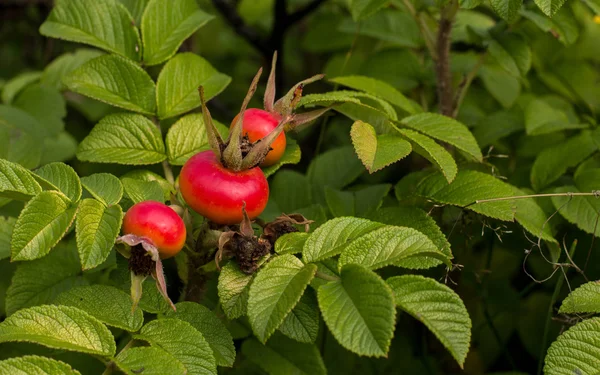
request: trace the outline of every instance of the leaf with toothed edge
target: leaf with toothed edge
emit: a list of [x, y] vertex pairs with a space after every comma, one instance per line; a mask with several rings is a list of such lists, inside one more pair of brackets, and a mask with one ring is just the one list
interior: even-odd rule
[[229, 261], [220, 271], [218, 283], [218, 291], [219, 299], [226, 316], [231, 320], [238, 318], [246, 314], [248, 299], [248, 290], [256, 274], [250, 275], [243, 273], [235, 262]]
[[81, 375], [80, 372], [72, 368], [69, 364], [56, 360], [44, 357], [33, 355], [27, 355], [25, 356], [11, 358], [1, 361], [0, 362], [0, 373], [5, 374], [18, 374], [25, 375], [29, 374], [42, 375]]
[[377, 136], [374, 128], [370, 125], [361, 121], [356, 121], [352, 126], [350, 133], [355, 150], [366, 169], [371, 173], [378, 171], [400, 160], [410, 154], [412, 150], [411, 144], [402, 138], [402, 137], [390, 134], [386, 134]]
[[458, 172], [457, 164], [451, 154], [443, 147], [427, 136], [409, 129], [398, 129], [398, 132], [408, 140], [412, 145], [413, 151], [419, 154], [428, 160], [438, 168], [442, 172], [448, 183], [452, 182]]
[[549, 375], [588, 374], [597, 374], [600, 363], [600, 318], [597, 317], [585, 320], [571, 327], [560, 335], [551, 345], [547, 352], [545, 359], [544, 374]]
[[20, 165], [4, 159], [0, 159], [0, 197], [4, 197], [12, 199], [27, 200], [41, 192], [42, 188], [35, 179], [31, 172]]

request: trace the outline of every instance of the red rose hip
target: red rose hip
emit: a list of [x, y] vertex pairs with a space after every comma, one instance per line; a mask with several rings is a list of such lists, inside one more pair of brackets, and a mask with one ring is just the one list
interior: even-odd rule
[[[255, 142], [263, 138], [273, 131], [278, 125], [282, 117], [276, 113], [272, 113], [260, 109], [252, 108], [246, 110], [244, 113], [243, 126], [243, 134], [248, 136], [248, 137], [251, 142]], [[271, 149], [260, 166], [265, 167], [276, 164], [280, 160], [284, 153], [286, 148], [286, 137], [284, 132], [282, 132], [275, 139], [271, 145]], [[239, 113], [232, 122], [231, 128], [235, 123], [239, 117]]]
[[125, 215], [123, 221], [123, 232], [126, 234], [131, 234], [148, 239], [158, 249], [161, 259], [169, 258], [177, 254], [183, 248], [186, 238], [186, 229], [183, 220], [174, 210], [162, 203], [154, 201], [145, 201], [136, 204], [129, 209]]
[[243, 220], [242, 208], [245, 201], [247, 213], [250, 219], [254, 219], [262, 213], [266, 206], [269, 195], [269, 188], [268, 183], [261, 169], [257, 167], [240, 171], [230, 170], [222, 166], [215, 156], [214, 152], [209, 150], [196, 154], [186, 162], [181, 171], [179, 179], [179, 185], [181, 193], [187, 204], [195, 211], [217, 224], [238, 224]]

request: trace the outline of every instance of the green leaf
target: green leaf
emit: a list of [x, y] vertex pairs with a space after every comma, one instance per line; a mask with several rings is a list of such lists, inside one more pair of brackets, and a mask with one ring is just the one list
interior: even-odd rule
[[549, 375], [576, 374], [595, 374], [600, 366], [600, 318], [596, 318], [598, 317], [585, 320], [573, 326], [559, 336], [557, 340], [553, 342], [547, 352], [545, 359], [544, 374]]
[[64, 162], [73, 159], [75, 156], [78, 143], [76, 139], [70, 134], [64, 131], [53, 137], [48, 137], [44, 139], [43, 149], [40, 164], [42, 165], [54, 162]]
[[543, 12], [549, 17], [553, 17], [563, 5], [566, 1], [567, 0], [534, 0], [535, 3], [539, 8]]
[[306, 207], [312, 204], [310, 183], [305, 175], [293, 170], [286, 169], [280, 171], [275, 175], [270, 184], [270, 197], [276, 202], [278, 207], [282, 211], [275, 214], [278, 215], [282, 212], [294, 213], [297, 209]]
[[150, 120], [141, 115], [121, 113], [107, 116], [99, 122], [85, 139], [80, 144], [76, 156], [83, 161], [102, 163], [112, 163], [134, 165], [142, 165], [159, 163], [166, 159], [165, 148], [160, 131]]
[[527, 134], [532, 135], [546, 134], [567, 129], [574, 129], [587, 127], [585, 125], [576, 123], [577, 119], [572, 119], [568, 112], [573, 110], [567, 102], [564, 107], [560, 107], [561, 101], [558, 102], [551, 97], [545, 100], [543, 99], [535, 99], [531, 100], [525, 109], [525, 123]]
[[274, 336], [266, 345], [261, 344], [258, 340], [251, 338], [243, 342], [241, 350], [243, 354], [270, 375], [290, 374], [305, 375], [324, 375], [328, 373], [317, 346], [298, 342], [279, 334]]
[[555, 14], [552, 18], [548, 18], [547, 16], [534, 11], [524, 10], [521, 11], [521, 15], [531, 21], [542, 30], [546, 32], [550, 32], [557, 35], [558, 40], [565, 45], [569, 45], [575, 43], [579, 37], [579, 26], [573, 13], [569, 7], [563, 7], [560, 11]]
[[[479, 70], [478, 74], [483, 82], [485, 88], [489, 93], [493, 97], [505, 108], [511, 108], [514, 104], [521, 93], [521, 84], [519, 79], [509, 74], [498, 64], [493, 61], [488, 59]], [[502, 2], [506, 0], [498, 0]]]
[[567, 169], [576, 166], [591, 155], [598, 150], [598, 146], [594, 141], [590, 133], [585, 130], [578, 135], [574, 136], [559, 144], [548, 148], [541, 152], [537, 157], [531, 169], [531, 180], [533, 188], [538, 192], [555, 181], [565, 173]]
[[298, 107], [310, 107], [318, 105], [327, 106], [336, 103], [350, 103], [361, 104], [361, 101], [355, 96], [355, 92], [349, 91], [339, 90], [337, 91], [332, 91], [324, 93], [314, 94], [305, 95], [301, 97]]
[[220, 319], [211, 311], [206, 307], [197, 303], [189, 302], [180, 302], [176, 304], [177, 312], [170, 310], [165, 314], [165, 317], [179, 319], [188, 323], [202, 334], [212, 350], [218, 366], [223, 366], [232, 367], [235, 361], [236, 353], [232, 337], [230, 333]]
[[532, 62], [532, 53], [531, 48], [527, 41], [523, 37], [518, 34], [505, 34], [496, 39], [501, 45], [505, 51], [509, 52], [517, 67], [520, 75], [525, 76], [530, 70]]
[[[167, 134], [166, 139], [167, 153], [170, 165], [183, 165], [191, 157], [201, 151], [210, 149], [205, 128], [202, 114], [194, 113], [181, 118], [174, 124], [170, 128]], [[213, 122], [221, 135], [227, 135], [228, 129], [222, 124], [214, 120]]]
[[100, 56], [103, 54], [101, 51], [93, 49], [78, 49], [71, 53], [65, 53], [54, 60], [46, 66], [40, 80], [42, 85], [52, 87], [62, 91], [66, 88], [63, 82], [63, 78], [69, 75], [73, 71], [83, 64], [92, 59]]
[[[352, 35], [369, 37], [388, 44], [394, 46], [416, 49], [423, 47], [424, 43], [420, 33], [418, 25], [408, 12], [399, 10], [392, 10], [391, 7], [374, 14], [367, 19], [356, 22], [349, 18], [345, 18], [338, 27], [337, 31]], [[332, 32], [328, 29], [328, 34]], [[341, 69], [340, 73], [345, 73]]]
[[203, 86], [206, 100], [209, 100], [224, 90], [231, 80], [229, 76], [220, 73], [209, 64], [206, 60], [199, 56], [192, 53], [180, 53], [167, 62], [159, 75], [157, 83], [157, 95], [158, 115], [160, 119], [164, 119], [178, 115], [200, 106], [200, 101], [198, 91], [198, 86]]
[[341, 253], [350, 242], [366, 234], [384, 226], [383, 224], [372, 222], [365, 219], [346, 217], [331, 220], [316, 229], [305, 242], [303, 252], [303, 261], [312, 263], [335, 256]]
[[12, 199], [27, 200], [41, 192], [42, 188], [29, 171], [18, 164], [2, 159], [0, 159], [0, 197], [4, 197]]
[[248, 308], [249, 321], [255, 334], [260, 341], [264, 343], [281, 324], [287, 315], [299, 301], [307, 286], [314, 276], [318, 266], [310, 264], [305, 265], [293, 255], [287, 254], [276, 257], [265, 265], [258, 273], [249, 289]]
[[15, 218], [11, 217], [6, 217], [0, 216], [0, 260], [10, 257], [10, 244], [12, 233], [16, 220]]
[[418, 105], [407, 98], [399, 91], [388, 83], [366, 76], [344, 76], [330, 79], [330, 81], [345, 86], [371, 94], [387, 101], [408, 113], [409, 114], [415, 114], [423, 110]]
[[221, 270], [218, 281], [218, 290], [219, 300], [226, 316], [231, 320], [238, 318], [246, 314], [248, 299], [248, 294], [249, 288], [254, 276], [243, 273], [235, 262], [229, 261]]
[[411, 142], [414, 151], [428, 160], [433, 164], [442, 172], [448, 183], [452, 182], [456, 176], [458, 168], [454, 159], [450, 153], [443, 147], [438, 144], [431, 138], [409, 129], [397, 129], [400, 133]]
[[185, 0], [174, 2], [167, 0], [150, 0], [143, 14], [141, 23], [142, 29], [142, 38], [144, 47], [143, 56], [144, 63], [147, 65], [156, 65], [165, 61], [174, 55], [177, 51], [180, 45], [198, 29], [215, 17], [200, 10], [195, 0]]
[[6, 374], [39, 375], [80, 375], [80, 373], [69, 365], [63, 362], [45, 357], [30, 355], [13, 358], [10, 358], [0, 362], [0, 373]]
[[[546, 214], [534, 199], [518, 199], [514, 200], [515, 210], [515, 218], [520, 225], [533, 235], [547, 241], [557, 243], [553, 231]], [[526, 193], [512, 186], [514, 196], [526, 195]]]
[[81, 265], [84, 270], [95, 268], [104, 262], [110, 253], [121, 228], [123, 213], [122, 208], [118, 205], [106, 206], [100, 201], [93, 199], [84, 199], [79, 205], [76, 221], [76, 231], [77, 245], [81, 261]]
[[84, 177], [81, 178], [81, 182], [84, 188], [96, 199], [102, 202], [107, 206], [117, 204], [121, 199], [123, 195], [123, 187], [120, 180], [114, 175], [107, 173], [99, 173]]
[[49, 135], [54, 136], [58, 135], [64, 128], [63, 120], [67, 113], [65, 99], [57, 89], [43, 85], [38, 84], [34, 84], [25, 88], [16, 98], [13, 103], [14, 106], [23, 110], [30, 114], [46, 127]]
[[145, 181], [124, 177], [121, 180], [125, 192], [125, 196], [130, 199], [134, 203], [139, 203], [143, 201], [150, 200], [161, 202], [164, 202], [164, 196], [163, 191], [160, 185], [157, 181]]
[[156, 112], [155, 85], [150, 76], [140, 66], [129, 60], [116, 55], [104, 55], [91, 60], [82, 65], [71, 73], [64, 79], [64, 83], [70, 90], [117, 107], [144, 114], [152, 115]]
[[600, 215], [600, 203], [597, 198], [592, 196], [588, 197], [571, 197], [568, 193], [577, 193], [581, 191], [575, 186], [565, 186], [554, 189], [554, 193], [564, 193], [565, 195], [551, 198], [554, 206], [563, 217], [569, 222], [574, 224], [582, 230], [596, 236], [600, 236], [600, 223], [597, 216]]
[[88, 3], [77, 0], [58, 0], [46, 21], [41, 26], [39, 31], [42, 35], [91, 45], [123, 56], [136, 61], [140, 60], [141, 54], [141, 42], [137, 30], [127, 9], [117, 0], [101, 0]]
[[297, 164], [301, 161], [301, 151], [300, 147], [294, 139], [288, 137], [286, 143], [286, 148], [284, 153], [279, 161], [275, 164], [271, 166], [264, 168], [263, 172], [267, 178], [272, 175], [284, 165]]
[[360, 20], [368, 17], [375, 13], [386, 4], [389, 0], [349, 0], [350, 8], [352, 16], [354, 20]]
[[511, 201], [501, 201], [472, 204], [477, 200], [514, 196], [511, 188], [506, 184], [492, 176], [484, 173], [472, 170], [461, 170], [457, 175], [454, 181], [449, 185], [440, 173], [432, 174], [423, 179], [417, 187], [417, 193], [422, 196], [444, 204], [449, 204], [463, 207], [489, 217], [505, 221], [513, 221], [514, 215]]
[[0, 105], [0, 146], [0, 157], [19, 164], [26, 168], [34, 168], [38, 166], [41, 158], [43, 137], [50, 136], [50, 134], [44, 126], [32, 116], [26, 112], [17, 108], [8, 106]]
[[[389, 225], [401, 227], [407, 227], [415, 229], [427, 236], [435, 245], [437, 249], [449, 258], [452, 258], [451, 246], [444, 234], [433, 218], [424, 211], [416, 207], [407, 206], [401, 207], [387, 207], [379, 209], [373, 212], [367, 217], [371, 220]], [[416, 269], [433, 267], [442, 263], [439, 259], [433, 258], [420, 258], [409, 258], [401, 260], [398, 265], [402, 267]]]
[[516, 18], [522, 6], [523, 0], [489, 0], [494, 10], [504, 19], [509, 22], [513, 22]]
[[392, 292], [388, 285], [375, 273], [359, 265], [349, 264], [342, 269], [340, 280], [320, 286], [317, 291], [319, 306], [326, 324], [333, 335], [343, 347], [359, 355], [380, 357], [387, 356], [393, 334], [395, 323], [395, 310]]
[[600, 313], [600, 281], [591, 281], [580, 286], [569, 294], [562, 302], [559, 312], [561, 314]]
[[120, 0], [120, 2], [124, 4], [135, 21], [135, 25], [140, 25], [142, 20], [142, 16], [150, 0]]
[[134, 336], [136, 339], [140, 339], [148, 342], [153, 346], [161, 348], [181, 362], [185, 367], [188, 374], [217, 374], [216, 363], [211, 348], [201, 333], [188, 323], [182, 320], [165, 318], [152, 321], [148, 323], [141, 329], [140, 333]]
[[404, 275], [390, 278], [386, 281], [391, 288], [393, 292], [396, 305], [424, 324], [444, 345], [462, 368], [469, 350], [472, 324], [467, 310], [463, 302], [457, 294], [448, 287], [432, 279], [417, 275]]
[[422, 113], [405, 118], [401, 120], [401, 124], [426, 135], [452, 145], [471, 156], [474, 160], [482, 162], [482, 155], [479, 146], [472, 134], [466, 126], [459, 122], [451, 118], [442, 115], [431, 113]]
[[42, 184], [48, 186], [51, 190], [56, 190], [62, 193], [74, 203], [78, 202], [80, 200], [82, 193], [82, 187], [78, 176], [73, 168], [63, 163], [56, 162], [56, 163], [47, 164], [36, 170], [35, 173]]
[[403, 260], [413, 257], [417, 258], [426, 257], [431, 257], [450, 263], [448, 257], [438, 249], [436, 245], [425, 235], [414, 229], [405, 227], [386, 226], [368, 233], [353, 241], [345, 247], [339, 258], [338, 267], [341, 270], [346, 264], [358, 264], [370, 269], [378, 269], [390, 265], [401, 265]]
[[14, 342], [19, 341], [32, 342], [52, 348], [79, 352], [108, 357], [114, 356], [116, 350], [113, 336], [106, 326], [99, 321], [82, 310], [72, 307], [65, 306], [43, 305], [19, 310], [0, 324], [0, 342]]
[[62, 193], [51, 191], [44, 191], [30, 200], [20, 214], [16, 222], [11, 243], [11, 261], [24, 260], [30, 260], [40, 258], [46, 255], [58, 242], [66, 233], [74, 219], [77, 207], [70, 206], [70, 202]]
[[356, 156], [353, 147], [347, 146], [329, 150], [319, 155], [311, 161], [307, 174], [312, 182], [318, 186], [331, 186], [329, 187], [340, 189], [353, 182], [364, 171], [363, 166], [360, 161]]
[[124, 292], [114, 287], [103, 285], [90, 285], [77, 287], [62, 293], [54, 300], [54, 304], [76, 307], [86, 312], [106, 324], [121, 329], [132, 332], [138, 331], [143, 325], [143, 312], [139, 309], [132, 313], [132, 306], [131, 297]]
[[318, 307], [318, 303], [316, 297], [312, 291], [308, 290], [302, 295], [300, 300], [288, 315], [287, 315], [279, 328], [279, 331], [288, 337], [294, 340], [305, 343], [314, 343], [318, 337], [320, 319]]
[[18, 265], [10, 285], [6, 293], [6, 313], [10, 315], [23, 308], [45, 304], [52, 302], [59, 294], [76, 286], [88, 284], [81, 274], [80, 263], [74, 246], [70, 246], [63, 242], [47, 256], [30, 262], [23, 262]]
[[2, 101], [6, 104], [11, 104], [13, 99], [26, 87], [31, 84], [39, 80], [43, 72], [36, 71], [32, 71], [19, 74], [7, 82], [1, 89], [1, 97]]
[[177, 359], [166, 351], [156, 347], [134, 347], [121, 352], [117, 355], [114, 361], [118, 368], [129, 375], [139, 375], [141, 372], [145, 375], [162, 375], [166, 374], [173, 375], [185, 375], [189, 374], [182, 362]]
[[148, 170], [135, 169], [121, 176], [121, 180], [125, 178], [128, 178], [140, 181], [150, 182], [154, 182], [158, 183], [161, 188], [163, 192], [163, 201], [170, 200], [171, 194], [175, 194], [176, 192], [173, 185], [168, 182], [165, 178], [155, 173]]
[[369, 173], [373, 173], [386, 167], [396, 162], [409, 155], [412, 150], [411, 144], [398, 135], [386, 134], [377, 136], [375, 130], [371, 125], [361, 121], [356, 121], [352, 126], [350, 133], [354, 147], [359, 158]]
[[520, 71], [514, 59], [510, 53], [497, 41], [492, 39], [489, 43], [487, 50], [491, 57], [495, 59], [498, 64], [509, 74], [516, 77], [520, 77]]
[[275, 252], [281, 255], [286, 254], [292, 254], [301, 253], [304, 245], [309, 235], [308, 233], [302, 232], [294, 232], [285, 234], [278, 238], [274, 245]]

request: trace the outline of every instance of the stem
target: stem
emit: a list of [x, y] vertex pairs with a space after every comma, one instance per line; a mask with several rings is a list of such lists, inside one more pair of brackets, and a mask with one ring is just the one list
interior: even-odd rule
[[[558, 280], [555, 286], [554, 290], [548, 309], [543, 336], [541, 343], [541, 350], [539, 358], [538, 365], [537, 374], [540, 375], [542, 372], [546, 348], [546, 344], [548, 339], [549, 331], [554, 309], [553, 308], [554, 305], [562, 288], [563, 283], [566, 278], [566, 270], [564, 276]], [[574, 255], [577, 243], [576, 239], [571, 246], [571, 250], [567, 253], [570, 260]]]
[[425, 21], [416, 10], [410, 0], [403, 0], [403, 3], [407, 9], [412, 18], [414, 19], [418, 26], [427, 48], [433, 60], [437, 60], [437, 53], [435, 48], [435, 44], [433, 36], [433, 33]]
[[506, 197], [493, 198], [487, 199], [477, 200], [473, 203], [469, 204], [467, 207], [471, 205], [482, 203], [501, 201], [532, 198], [544, 197], [575, 196], [589, 196], [600, 197], [600, 191], [594, 191], [590, 192], [585, 192], [573, 193], [569, 192], [565, 193], [555, 193], [537, 194], [516, 196]]
[[454, 109], [454, 98], [452, 84], [452, 78], [450, 68], [450, 50], [452, 25], [458, 8], [458, 4], [457, 0], [452, 0], [447, 6], [443, 8], [439, 25], [436, 48], [437, 52], [436, 68], [437, 86], [439, 109], [440, 113], [447, 116], [452, 116]]
[[162, 163], [162, 165], [165, 177], [170, 184], [174, 186], [175, 184], [175, 179], [170, 165], [165, 159]]
[[315, 276], [321, 279], [329, 281], [339, 281], [340, 279], [339, 277], [335, 276], [329, 275], [323, 272], [317, 270], [315, 274]]
[[479, 70], [483, 63], [485, 59], [486, 53], [483, 53], [480, 58], [465, 78], [463, 83], [459, 89], [454, 107], [454, 111], [452, 117], [456, 118], [459, 112], [461, 106], [472, 83], [476, 77]]
[[[114, 361], [111, 361], [107, 363], [105, 371], [101, 374], [104, 375], [108, 375], [112, 374], [115, 367], [115, 365]], [[133, 344], [134, 343], [134, 339], [132, 339], [119, 351], [118, 355], [119, 354], [130, 348]]]

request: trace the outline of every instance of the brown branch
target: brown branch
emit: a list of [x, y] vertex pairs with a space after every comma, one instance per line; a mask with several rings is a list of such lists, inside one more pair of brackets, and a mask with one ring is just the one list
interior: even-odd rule
[[452, 79], [450, 67], [450, 56], [451, 34], [454, 17], [458, 9], [458, 4], [456, 0], [452, 0], [442, 11], [437, 37], [436, 50], [437, 58], [436, 65], [437, 88], [439, 108], [440, 113], [447, 116], [453, 116], [455, 100], [452, 85]]

